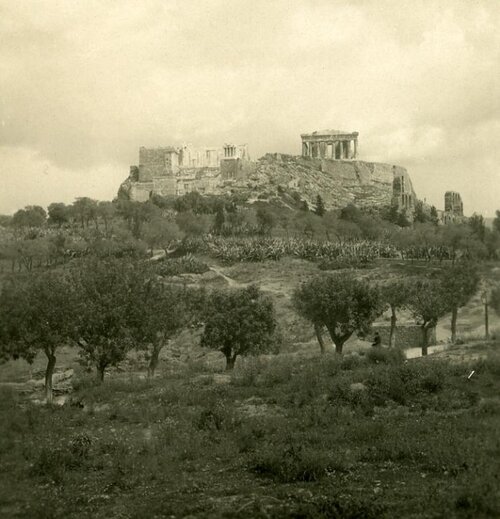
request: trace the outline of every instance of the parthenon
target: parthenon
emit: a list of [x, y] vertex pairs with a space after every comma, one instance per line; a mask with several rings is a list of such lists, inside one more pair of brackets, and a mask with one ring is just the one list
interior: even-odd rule
[[314, 158], [327, 158], [337, 160], [351, 160], [357, 157], [358, 138], [359, 132], [352, 132], [352, 133], [334, 130], [322, 130], [307, 134], [301, 134], [302, 142], [302, 156]]

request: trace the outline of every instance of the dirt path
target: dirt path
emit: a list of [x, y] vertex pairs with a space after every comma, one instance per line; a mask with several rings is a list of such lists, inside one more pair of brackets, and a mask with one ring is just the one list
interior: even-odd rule
[[229, 277], [221, 270], [218, 267], [210, 266], [210, 270], [211, 270], [221, 277], [227, 282], [229, 287], [236, 288], [245, 288], [250, 285], [248, 284], [250, 283], [241, 283]]
[[[214, 266], [208, 267], [215, 273], [224, 279], [227, 283], [229, 287], [234, 288], [245, 288], [253, 284], [249, 282], [245, 283], [239, 282], [232, 278], [228, 276], [219, 268]], [[272, 293], [280, 295], [284, 295], [284, 292], [278, 289], [272, 287], [263, 283], [259, 283], [260, 289], [264, 292]]]

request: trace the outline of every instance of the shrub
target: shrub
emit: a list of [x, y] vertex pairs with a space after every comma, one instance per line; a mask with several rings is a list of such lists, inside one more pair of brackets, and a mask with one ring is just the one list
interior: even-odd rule
[[345, 465], [334, 460], [330, 452], [320, 450], [289, 443], [280, 447], [273, 446], [256, 456], [252, 465], [252, 470], [257, 473], [262, 475], [271, 477], [277, 481], [282, 483], [301, 482], [312, 482], [317, 481], [326, 476], [328, 472], [337, 470], [346, 471]]
[[374, 263], [367, 257], [363, 257], [358, 258], [349, 258], [341, 257], [334, 259], [329, 259], [329, 258], [321, 260], [318, 264], [319, 270], [328, 270], [353, 269], [359, 269], [374, 268]]
[[232, 372], [231, 381], [233, 385], [240, 386], [256, 386], [260, 375], [265, 368], [266, 364], [258, 357], [249, 357], [239, 364], [236, 370]]
[[392, 349], [383, 348], [377, 347], [379, 348], [372, 348], [366, 353], [366, 357], [369, 362], [376, 364], [388, 364], [395, 365], [402, 364], [406, 359], [404, 352], [398, 348], [390, 348]]
[[231, 427], [234, 422], [233, 414], [226, 407], [223, 402], [219, 401], [219, 402], [210, 403], [207, 408], [206, 406], [195, 419], [195, 424], [198, 429], [212, 431], [219, 431], [225, 428]]
[[270, 387], [288, 382], [292, 378], [294, 363], [288, 358], [282, 358], [278, 357], [271, 362], [262, 371], [260, 379], [263, 386]]
[[171, 259], [173, 258], [166, 259], [159, 263], [157, 269], [158, 274], [162, 276], [176, 276], [187, 273], [194, 274], [202, 274], [210, 270], [206, 264], [198, 260], [191, 254], [186, 254], [188, 255], [178, 258]]
[[346, 371], [353, 370], [359, 367], [364, 364], [364, 359], [360, 355], [356, 354], [350, 354], [345, 356], [341, 360], [340, 365], [340, 369]]

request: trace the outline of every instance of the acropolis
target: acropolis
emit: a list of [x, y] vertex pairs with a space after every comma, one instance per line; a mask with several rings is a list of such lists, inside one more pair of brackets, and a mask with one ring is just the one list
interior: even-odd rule
[[[164, 196], [181, 196], [194, 191], [204, 195], [243, 192], [256, 199], [270, 193], [273, 185], [290, 191], [297, 190], [311, 205], [319, 192], [328, 207], [340, 207], [353, 203], [360, 206], [395, 206], [411, 220], [417, 206], [418, 198], [414, 190], [410, 176], [406, 169], [398, 165], [360, 160], [358, 143], [359, 133], [335, 130], [319, 130], [301, 134], [302, 153], [298, 156], [270, 153], [255, 161], [251, 161], [247, 144], [238, 145], [228, 144], [217, 147], [196, 147], [186, 144], [180, 146], [140, 147], [138, 164], [131, 166], [129, 178], [120, 186], [120, 196], [136, 201], [148, 201], [153, 194]], [[450, 191], [445, 194], [445, 209], [437, 212], [442, 223], [463, 218], [463, 206], [460, 194]], [[432, 208], [424, 202], [423, 209], [428, 213]]]

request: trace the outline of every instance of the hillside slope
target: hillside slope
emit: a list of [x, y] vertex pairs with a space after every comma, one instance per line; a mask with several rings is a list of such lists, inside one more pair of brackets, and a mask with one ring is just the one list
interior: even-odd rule
[[[389, 205], [391, 201], [394, 172], [393, 165], [361, 161], [324, 160], [294, 156], [275, 154], [269, 154], [258, 160], [255, 173], [249, 177], [253, 188], [258, 191], [280, 187], [286, 191], [294, 190], [300, 193], [301, 197], [313, 204], [317, 195], [321, 195], [328, 209], [344, 207], [351, 202], [360, 207]], [[240, 181], [236, 184], [244, 187], [244, 181]], [[405, 171], [402, 168], [396, 167], [397, 172]]]

